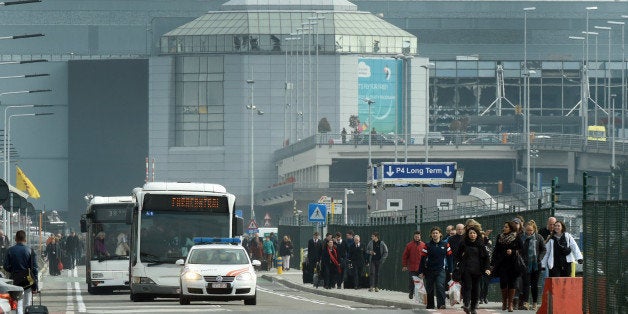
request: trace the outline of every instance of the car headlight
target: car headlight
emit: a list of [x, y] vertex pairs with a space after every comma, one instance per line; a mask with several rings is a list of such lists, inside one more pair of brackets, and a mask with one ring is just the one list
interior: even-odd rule
[[249, 272], [245, 272], [243, 273], [242, 273], [237, 276], [236, 275], [236, 280], [249, 281], [253, 279], [252, 274]]
[[183, 280], [190, 281], [198, 280], [202, 279], [202, 276], [198, 273], [192, 271], [188, 271], [184, 273], [183, 272], [182, 278]]
[[104, 278], [104, 274], [102, 273], [92, 273], [91, 276], [92, 279], [97, 279]]

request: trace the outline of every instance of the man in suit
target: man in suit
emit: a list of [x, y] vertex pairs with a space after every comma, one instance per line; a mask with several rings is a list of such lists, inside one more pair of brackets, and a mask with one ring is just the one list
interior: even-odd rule
[[313, 272], [314, 268], [316, 265], [316, 263], [320, 261], [322, 251], [323, 243], [320, 238], [319, 240], [319, 233], [314, 231], [313, 238], [308, 241], [308, 264], [311, 271]]

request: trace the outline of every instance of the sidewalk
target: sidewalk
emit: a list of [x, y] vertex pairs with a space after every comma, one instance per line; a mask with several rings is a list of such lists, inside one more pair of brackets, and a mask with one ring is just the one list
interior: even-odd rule
[[[261, 271], [257, 273], [263, 278], [275, 282], [280, 283], [288, 287], [312, 293], [362, 303], [380, 306], [393, 307], [403, 309], [425, 310], [425, 305], [416, 302], [408, 298], [408, 293], [406, 292], [383, 290], [376, 292], [370, 292], [366, 289], [355, 290], [353, 289], [334, 289], [328, 290], [321, 287], [316, 288], [311, 284], [304, 284], [302, 281], [302, 275], [301, 271], [297, 269], [288, 271], [280, 275], [276, 273], [275, 268], [270, 271]], [[501, 311], [501, 302], [490, 302], [487, 304], [480, 304], [478, 308], [478, 313], [485, 313]], [[461, 304], [450, 306], [447, 298], [447, 310], [427, 310], [437, 312], [462, 312]], [[517, 310], [518, 313], [534, 313], [534, 311], [523, 311]]]

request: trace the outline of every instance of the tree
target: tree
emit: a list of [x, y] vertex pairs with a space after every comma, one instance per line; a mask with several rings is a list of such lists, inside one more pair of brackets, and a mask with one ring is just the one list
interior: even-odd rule
[[318, 126], [318, 132], [321, 133], [326, 133], [331, 131], [331, 128], [329, 123], [325, 116], [319, 121]]
[[355, 130], [357, 131], [357, 129], [360, 125], [360, 121], [357, 115], [351, 115], [349, 119], [349, 126]]

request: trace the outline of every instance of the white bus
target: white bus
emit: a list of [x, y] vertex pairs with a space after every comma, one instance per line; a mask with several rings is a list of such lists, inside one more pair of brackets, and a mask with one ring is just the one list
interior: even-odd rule
[[235, 196], [227, 192], [223, 185], [203, 183], [148, 182], [141, 188], [134, 188], [133, 193], [136, 203], [132, 216], [131, 256], [130, 265], [130, 297], [133, 302], [152, 300], [157, 297], [179, 297], [180, 291], [179, 277], [182, 266], [174, 264], [177, 260], [186, 258], [190, 249], [194, 244], [192, 240], [195, 237], [232, 237], [241, 236], [243, 231], [242, 219], [235, 216]]
[[93, 294], [105, 292], [111, 292], [116, 289], [128, 289], [129, 255], [129, 238], [132, 226], [127, 222], [134, 204], [132, 196], [116, 196], [108, 197], [96, 196], [91, 198], [85, 214], [81, 220], [81, 232], [86, 233], [86, 244], [85, 248], [86, 262], [86, 281], [89, 293]]

